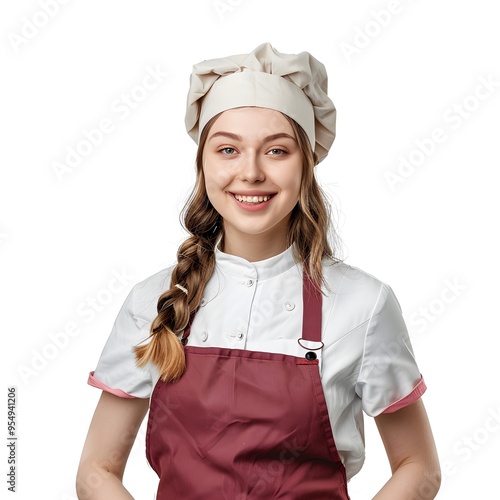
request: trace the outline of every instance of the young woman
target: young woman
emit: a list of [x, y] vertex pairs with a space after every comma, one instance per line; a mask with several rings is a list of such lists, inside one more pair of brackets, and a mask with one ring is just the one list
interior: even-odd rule
[[313, 174], [315, 166], [326, 156], [335, 136], [335, 107], [326, 94], [327, 78], [323, 65], [309, 54], [281, 54], [265, 43], [249, 54], [205, 61], [193, 67], [185, 125], [198, 146], [196, 185], [184, 211], [184, 224], [190, 236], [179, 248], [176, 265], [161, 271], [134, 286], [121, 309], [97, 367], [88, 383], [103, 390], [86, 440], [77, 477], [79, 499], [132, 498], [121, 482], [134, 437], [149, 408], [146, 457], [160, 479], [157, 499], [348, 499], [347, 481], [361, 469], [364, 458], [363, 412], [375, 418], [393, 473], [374, 499], [433, 499], [439, 487], [439, 466], [434, 442], [422, 401], [425, 385], [414, 358], [399, 304], [390, 286], [334, 257], [329, 239], [329, 211]]

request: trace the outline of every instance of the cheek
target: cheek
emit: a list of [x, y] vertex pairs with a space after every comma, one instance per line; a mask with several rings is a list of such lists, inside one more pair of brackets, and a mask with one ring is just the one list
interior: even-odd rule
[[293, 174], [289, 175], [286, 179], [283, 179], [283, 186], [285, 186], [288, 192], [292, 195], [299, 197], [301, 187], [302, 177], [302, 167], [297, 167]]
[[225, 187], [230, 184], [232, 177], [230, 169], [224, 166], [215, 165], [207, 162], [204, 166], [204, 171], [205, 179], [207, 190], [219, 190]]
[[226, 189], [230, 182], [231, 177], [225, 169], [221, 168], [214, 168], [214, 164], [204, 164], [205, 188], [208, 198], [213, 206], [218, 211], [222, 209], [223, 203], [225, 203], [226, 197]]

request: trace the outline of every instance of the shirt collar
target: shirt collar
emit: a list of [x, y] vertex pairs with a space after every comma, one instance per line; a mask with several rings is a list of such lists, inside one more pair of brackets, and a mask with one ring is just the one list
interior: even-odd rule
[[255, 262], [250, 262], [244, 258], [222, 252], [216, 244], [215, 251], [216, 265], [222, 272], [240, 277], [250, 277], [254, 279], [263, 280], [270, 279], [279, 275], [291, 268], [296, 264], [293, 255], [293, 246], [291, 246], [283, 252], [279, 254], [264, 260]]

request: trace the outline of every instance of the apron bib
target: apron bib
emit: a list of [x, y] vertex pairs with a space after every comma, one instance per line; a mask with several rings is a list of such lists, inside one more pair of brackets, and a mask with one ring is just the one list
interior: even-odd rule
[[[348, 500], [346, 473], [336, 448], [320, 377], [316, 353], [304, 346], [304, 357], [236, 349], [184, 346], [187, 370], [177, 382], [169, 383], [159, 380], [152, 393], [146, 439], [146, 452], [149, 463], [160, 478], [157, 499], [235, 500], [254, 499], [317, 499]], [[301, 341], [321, 342], [321, 316], [322, 296], [304, 276], [303, 289], [303, 325]], [[183, 336], [183, 344], [188, 343], [189, 326]]]

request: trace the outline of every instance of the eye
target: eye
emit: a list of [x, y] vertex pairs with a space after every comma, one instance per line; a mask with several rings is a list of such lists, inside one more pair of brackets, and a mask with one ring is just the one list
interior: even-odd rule
[[236, 149], [235, 149], [231, 147], [225, 147], [220, 149], [217, 151], [221, 153], [224, 155], [233, 155], [236, 153]]
[[270, 150], [269, 149], [268, 154], [275, 155], [282, 155], [286, 154], [286, 151], [282, 149], [278, 148], [274, 148]]

